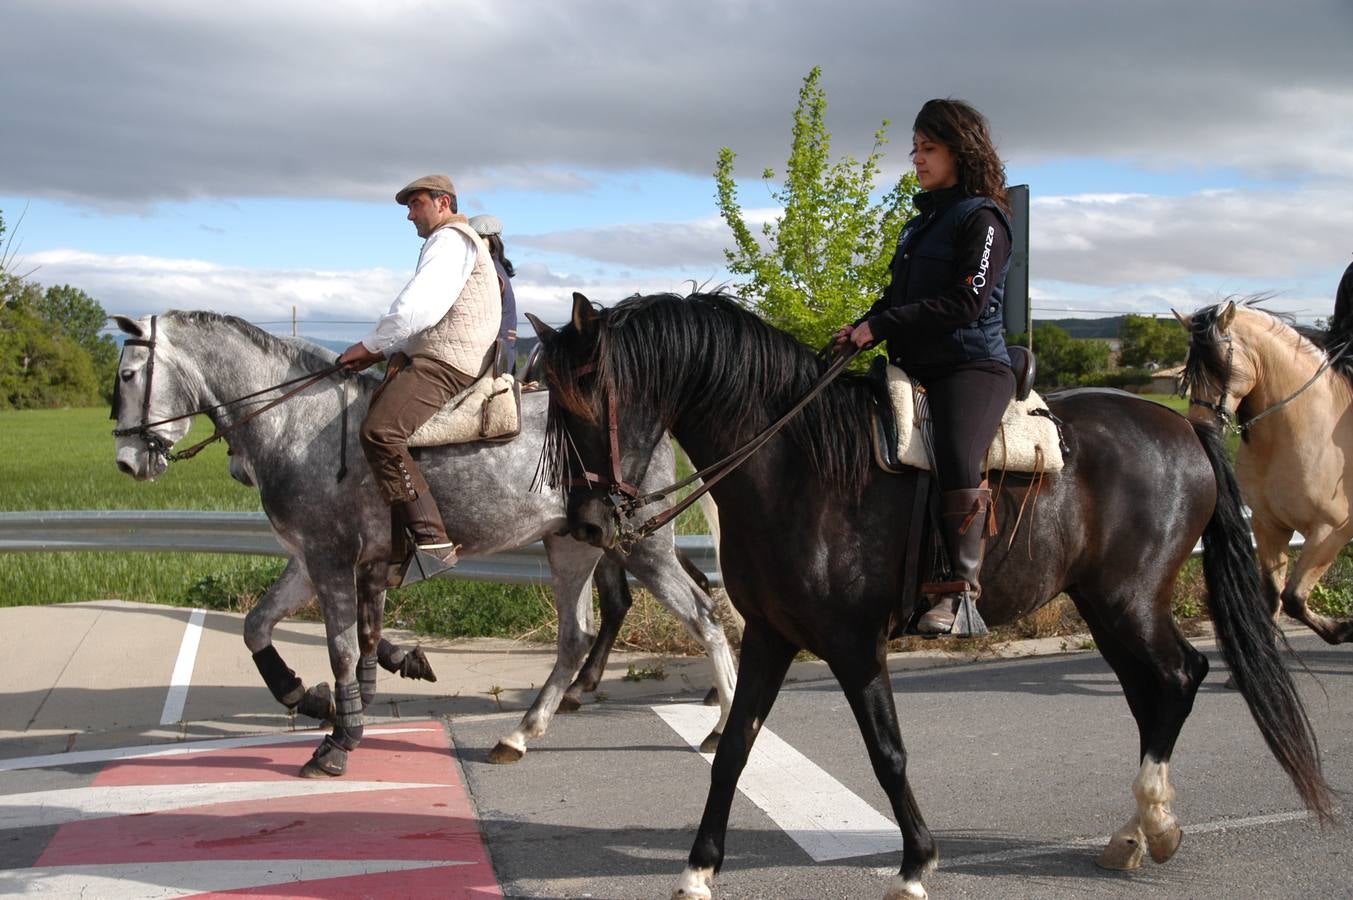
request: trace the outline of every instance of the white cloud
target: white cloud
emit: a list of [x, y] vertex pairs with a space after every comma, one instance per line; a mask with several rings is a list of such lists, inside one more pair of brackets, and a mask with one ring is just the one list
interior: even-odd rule
[[1162, 166], [1230, 167], [1266, 177], [1353, 176], [1353, 84], [1346, 72], [1353, 8], [1346, 0], [1192, 0], [1141, 0], [1119, 4], [974, 0], [961, 6], [866, 0], [835, 4], [828, 15], [808, 1], [639, 4], [594, 0], [549, 4], [518, 0], [477, 3], [239, 2], [230, 4], [82, 3], [77, 0], [19, 0], [5, 6], [0, 58], [16, 77], [0, 78], [6, 137], [0, 193], [118, 205], [190, 197], [291, 196], [383, 199], [413, 171], [450, 171], [470, 190], [499, 186], [570, 191], [587, 184], [586, 171], [659, 170], [708, 175], [720, 145], [736, 148], [744, 175], [783, 163], [795, 87], [813, 62], [823, 66], [830, 126], [840, 150], [863, 154], [881, 118], [892, 118], [894, 140], [901, 144], [913, 112], [928, 96], [964, 96], [989, 113], [1005, 154], [1022, 163], [1085, 155]]

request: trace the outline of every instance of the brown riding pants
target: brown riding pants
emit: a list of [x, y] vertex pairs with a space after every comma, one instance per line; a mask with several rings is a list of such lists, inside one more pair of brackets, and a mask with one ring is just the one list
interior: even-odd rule
[[360, 432], [360, 442], [379, 489], [387, 502], [412, 501], [428, 490], [428, 485], [411, 456], [407, 444], [409, 437], [455, 395], [469, 386], [476, 379], [451, 366], [435, 359], [397, 354], [392, 359], [384, 380], [373, 396]]

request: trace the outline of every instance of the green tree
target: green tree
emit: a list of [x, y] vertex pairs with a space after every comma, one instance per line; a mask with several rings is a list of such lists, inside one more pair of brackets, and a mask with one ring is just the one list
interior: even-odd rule
[[1037, 366], [1036, 385], [1040, 388], [1045, 388], [1074, 385], [1086, 381], [1090, 377], [1107, 369], [1110, 356], [1110, 347], [1106, 341], [1091, 339], [1074, 339], [1058, 326], [1049, 324], [1035, 326], [1033, 345], [1037, 354]]
[[100, 397], [99, 384], [90, 355], [72, 339], [52, 329], [30, 302], [12, 302], [0, 307], [0, 407], [13, 409], [89, 405]]
[[826, 95], [820, 84], [821, 69], [815, 66], [803, 81], [795, 114], [791, 144], [783, 182], [774, 185], [775, 172], [767, 167], [762, 176], [781, 214], [760, 228], [760, 240], [744, 218], [734, 177], [735, 151], [722, 147], [714, 173], [720, 214], [733, 232], [734, 246], [724, 251], [731, 273], [744, 279], [735, 285], [760, 316], [812, 346], [821, 346], [842, 325], [856, 320], [880, 296], [889, 279], [889, 264], [900, 228], [912, 214], [911, 198], [918, 188], [914, 173], [907, 172], [877, 201], [873, 200], [889, 123], [886, 118], [875, 133], [872, 152], [861, 162], [849, 156], [830, 162], [830, 136], [825, 127]]
[[1168, 319], [1137, 315], [1126, 315], [1120, 328], [1119, 336], [1121, 341], [1120, 366], [1134, 368], [1151, 368], [1166, 367], [1182, 363], [1187, 355], [1190, 335], [1172, 317]]
[[36, 305], [41, 317], [57, 331], [73, 341], [88, 353], [104, 399], [111, 400], [112, 381], [118, 358], [118, 347], [110, 336], [100, 334], [107, 322], [107, 313], [99, 303], [82, 290], [68, 285], [48, 287]]

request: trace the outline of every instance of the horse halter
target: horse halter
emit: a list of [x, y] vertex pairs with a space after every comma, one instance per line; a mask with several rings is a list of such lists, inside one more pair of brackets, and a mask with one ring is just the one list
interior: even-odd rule
[[1225, 405], [1233, 372], [1233, 364], [1235, 344], [1229, 331], [1221, 339], [1227, 343], [1226, 372], [1216, 403], [1189, 396], [1189, 406], [1198, 406], [1212, 412], [1223, 431], [1240, 431], [1246, 426], [1239, 423], [1236, 414], [1231, 412]]
[[[177, 419], [169, 419], [159, 422], [151, 423], [149, 417], [154, 369], [158, 316], [150, 316], [150, 339], [129, 338], [124, 341], [124, 346], [142, 346], [148, 349], [148, 357], [145, 369], [145, 388], [141, 406], [141, 420], [139, 424], [126, 428], [114, 428], [111, 434], [116, 437], [137, 436], [143, 440], [150, 452], [169, 458], [172, 443], [150, 429], [155, 425], [164, 424]], [[115, 383], [112, 399], [110, 418], [116, 422], [121, 416], [121, 394]]]

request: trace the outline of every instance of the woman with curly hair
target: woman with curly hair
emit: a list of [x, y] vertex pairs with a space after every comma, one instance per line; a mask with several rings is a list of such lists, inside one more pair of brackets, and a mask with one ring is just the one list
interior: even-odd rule
[[949, 634], [965, 595], [974, 602], [980, 594], [979, 576], [985, 545], [991, 496], [981, 466], [1016, 384], [1003, 336], [1001, 307], [1010, 256], [1011, 233], [1003, 164], [994, 148], [984, 116], [962, 100], [937, 99], [926, 102], [914, 120], [911, 156], [922, 191], [913, 199], [918, 214], [903, 227], [891, 264], [891, 284], [863, 318], [836, 333], [837, 347], [850, 342], [864, 349], [887, 340], [889, 359], [925, 387], [933, 425], [936, 476], [941, 492], [941, 528], [954, 580], [921, 586], [930, 607], [916, 623], [920, 634]]

